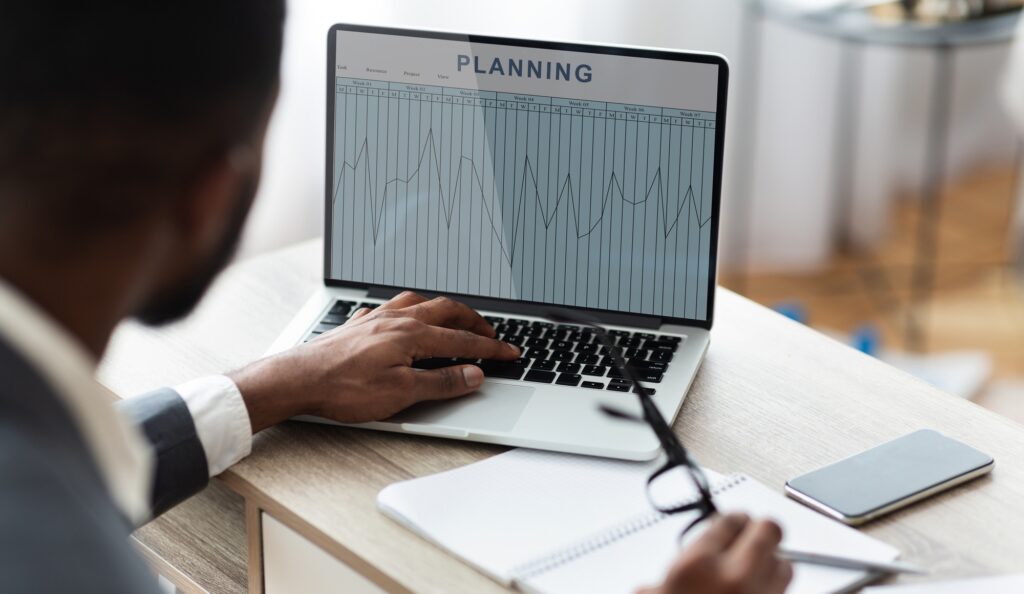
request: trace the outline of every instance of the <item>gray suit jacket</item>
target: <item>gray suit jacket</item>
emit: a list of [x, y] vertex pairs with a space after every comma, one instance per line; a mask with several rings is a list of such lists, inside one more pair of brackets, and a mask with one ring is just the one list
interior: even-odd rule
[[[7, 593], [159, 593], [155, 578], [127, 540], [133, 527], [116, 507], [79, 432], [58, 396], [47, 382], [21, 356], [0, 339], [0, 591]], [[202, 489], [208, 482], [207, 461], [185, 402], [172, 390], [162, 390], [118, 404], [137, 420], [154, 447], [157, 456], [151, 506], [155, 516]]]

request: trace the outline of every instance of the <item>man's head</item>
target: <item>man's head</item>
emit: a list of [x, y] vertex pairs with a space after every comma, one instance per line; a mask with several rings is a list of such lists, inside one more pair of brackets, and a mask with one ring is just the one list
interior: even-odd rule
[[0, 5], [0, 227], [3, 250], [26, 249], [26, 255], [57, 263], [93, 253], [93, 246], [120, 241], [124, 261], [150, 257], [151, 270], [138, 269], [129, 313], [149, 322], [161, 322], [186, 314], [233, 252], [258, 183], [264, 131], [277, 91], [284, 11], [283, 0], [177, 0], [173, 2], [71, 2], [37, 0]]

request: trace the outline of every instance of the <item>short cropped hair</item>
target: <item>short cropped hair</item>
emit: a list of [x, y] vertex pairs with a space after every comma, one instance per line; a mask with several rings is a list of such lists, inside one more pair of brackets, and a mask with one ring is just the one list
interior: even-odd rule
[[247, 142], [260, 127], [278, 86], [285, 7], [283, 0], [64, 1], [56, 0], [15, 0], [0, 3], [0, 207], [26, 201], [53, 210], [54, 216], [71, 223], [128, 220], [161, 195], [173, 195], [199, 171], [238, 144]]

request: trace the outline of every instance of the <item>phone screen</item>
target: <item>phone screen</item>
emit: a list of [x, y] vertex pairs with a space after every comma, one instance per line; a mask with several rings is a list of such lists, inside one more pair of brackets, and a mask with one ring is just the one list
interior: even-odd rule
[[957, 484], [957, 479], [991, 466], [993, 462], [991, 456], [932, 430], [920, 430], [789, 481], [788, 488], [850, 519], [861, 518], [897, 502], [946, 483]]

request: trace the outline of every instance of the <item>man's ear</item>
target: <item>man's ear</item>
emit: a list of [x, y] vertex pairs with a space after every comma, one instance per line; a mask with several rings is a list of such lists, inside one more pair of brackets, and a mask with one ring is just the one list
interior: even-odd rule
[[189, 246], [189, 256], [207, 254], [218, 246], [224, 232], [238, 209], [243, 207], [237, 201], [244, 199], [242, 189], [248, 178], [251, 167], [251, 150], [240, 148], [215, 161], [193, 180], [180, 204], [177, 218], [182, 245]]

